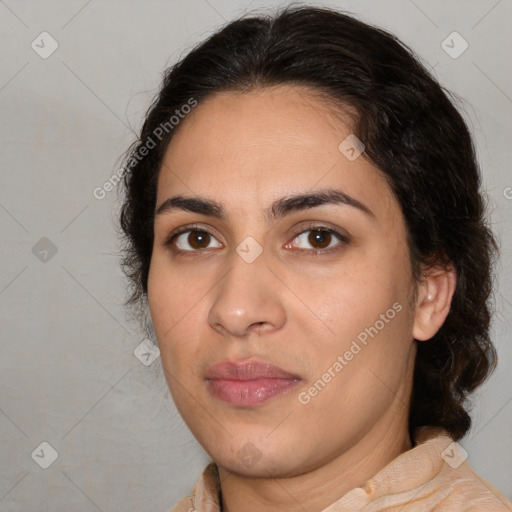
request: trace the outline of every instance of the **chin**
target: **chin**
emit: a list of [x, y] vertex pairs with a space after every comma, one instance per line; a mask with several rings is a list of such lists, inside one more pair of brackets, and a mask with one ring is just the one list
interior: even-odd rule
[[245, 477], [258, 478], [269, 478], [269, 476], [283, 478], [288, 478], [297, 476], [308, 471], [307, 465], [301, 456], [297, 454], [297, 450], [292, 452], [283, 450], [283, 445], [279, 446], [269, 446], [267, 440], [265, 448], [261, 449], [257, 447], [257, 443], [248, 441], [240, 448], [233, 446], [227, 447], [219, 450], [219, 444], [216, 445], [216, 449], [207, 451], [212, 459], [221, 467], [228, 471]]

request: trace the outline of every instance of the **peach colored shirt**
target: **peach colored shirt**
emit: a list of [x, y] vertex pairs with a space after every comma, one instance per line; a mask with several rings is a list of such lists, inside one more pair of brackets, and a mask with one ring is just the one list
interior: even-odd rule
[[[321, 512], [354, 512], [358, 511], [371, 512], [497, 512], [512, 511], [512, 504], [494, 487], [474, 473], [465, 459], [467, 455], [443, 430], [425, 427], [416, 430], [414, 447], [396, 458], [366, 482], [364, 486], [353, 489]], [[210, 462], [197, 482], [191, 496], [183, 498], [170, 512], [220, 512], [220, 485], [216, 463]]]

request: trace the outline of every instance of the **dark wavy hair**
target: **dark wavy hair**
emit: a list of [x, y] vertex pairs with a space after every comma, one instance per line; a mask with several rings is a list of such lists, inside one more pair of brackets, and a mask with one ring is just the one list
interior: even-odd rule
[[490, 339], [492, 281], [497, 245], [485, 217], [485, 203], [481, 188], [481, 178], [472, 139], [467, 126], [454, 104], [458, 97], [441, 86], [426, 69], [412, 50], [392, 34], [336, 10], [299, 5], [289, 5], [272, 14], [256, 15], [249, 13], [229, 23], [191, 50], [177, 63], [165, 71], [160, 91], [147, 112], [139, 138], [124, 155], [123, 200], [120, 216], [122, 236], [122, 268], [132, 288], [126, 306], [147, 306], [147, 283], [153, 243], [153, 228], [158, 173], [167, 145], [180, 125], [170, 126], [170, 117], [189, 111], [184, 106], [194, 101], [198, 103], [220, 91], [244, 92], [283, 84], [305, 86], [321, 94], [332, 108], [355, 112], [352, 130], [365, 145], [364, 156], [381, 170], [400, 206], [405, 219], [414, 280], [417, 284], [422, 277], [421, 268], [435, 264], [452, 265], [457, 272], [457, 283], [449, 314], [439, 331], [427, 342], [418, 342], [409, 421], [410, 433], [417, 427], [426, 425], [443, 427], [458, 441], [470, 428], [468, 395], [487, 378], [496, 365], [496, 351]]

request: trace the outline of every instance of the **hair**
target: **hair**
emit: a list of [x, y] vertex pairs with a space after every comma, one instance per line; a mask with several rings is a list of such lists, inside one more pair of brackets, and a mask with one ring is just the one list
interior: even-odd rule
[[147, 112], [139, 137], [126, 152], [120, 225], [122, 232], [122, 268], [130, 283], [130, 294], [125, 306], [147, 306], [147, 285], [153, 242], [153, 227], [158, 175], [166, 148], [180, 124], [170, 127], [169, 120], [194, 102], [198, 104], [218, 92], [245, 92], [282, 85], [304, 86], [319, 93], [332, 107], [355, 113], [353, 132], [365, 145], [363, 156], [379, 168], [398, 202], [405, 220], [414, 281], [419, 284], [424, 269], [432, 265], [453, 266], [457, 275], [457, 282], [449, 313], [443, 325], [428, 342], [418, 342], [409, 416], [409, 430], [428, 425], [444, 428], [456, 441], [464, 436], [471, 426], [468, 395], [487, 378], [496, 365], [497, 357], [490, 336], [493, 267], [498, 246], [485, 218], [486, 209], [481, 187], [481, 178], [471, 135], [461, 115], [449, 98], [458, 99], [437, 82], [410, 48], [392, 34], [336, 10], [306, 6], [285, 6], [272, 15], [245, 15], [227, 24], [194, 48], [173, 66], [165, 70], [160, 90]]

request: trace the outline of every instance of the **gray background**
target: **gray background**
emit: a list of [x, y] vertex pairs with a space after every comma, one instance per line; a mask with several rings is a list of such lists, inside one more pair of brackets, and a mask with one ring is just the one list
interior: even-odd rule
[[[133, 353], [145, 336], [122, 307], [126, 287], [119, 267], [118, 246], [114, 223], [120, 205], [113, 190], [100, 201], [92, 193], [116, 171], [117, 159], [133, 139], [149, 102], [157, 91], [163, 69], [222, 24], [247, 10], [283, 4], [276, 1], [243, 0], [133, 1], [28, 1], [0, 0], [1, 55], [0, 60], [1, 163], [0, 184], [0, 336], [0, 511], [166, 511], [188, 493], [208, 460], [183, 423], [170, 400], [159, 359], [147, 367]], [[499, 370], [476, 394], [473, 431], [461, 442], [474, 469], [512, 500], [512, 348], [510, 343], [512, 302], [511, 250], [512, 176], [510, 170], [511, 146], [512, 80], [510, 63], [512, 4], [510, 0], [447, 1], [401, 0], [385, 1], [338, 1], [318, 3], [346, 9], [395, 33], [416, 50], [443, 84], [465, 98], [462, 107], [473, 131], [489, 194], [493, 226], [502, 241], [494, 335], [500, 358]], [[440, 44], [455, 30], [470, 44], [457, 59], [448, 55]], [[46, 60], [30, 46], [34, 40], [39, 52], [51, 50], [51, 41], [40, 33], [46, 30], [60, 45]], [[59, 456], [46, 470], [39, 466], [51, 463], [52, 449], [40, 443], [47, 442]]]

